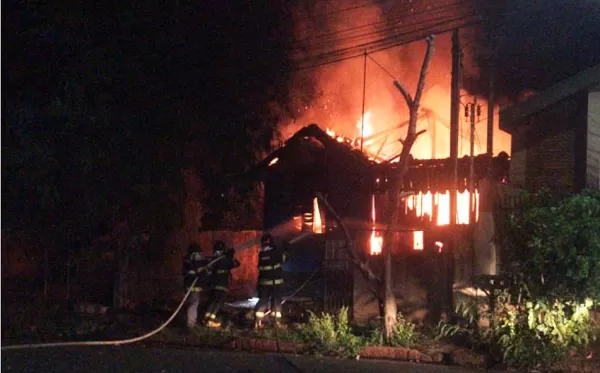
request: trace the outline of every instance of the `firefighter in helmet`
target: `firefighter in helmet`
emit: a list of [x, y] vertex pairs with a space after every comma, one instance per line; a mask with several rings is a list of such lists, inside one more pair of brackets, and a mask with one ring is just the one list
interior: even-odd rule
[[285, 254], [275, 243], [272, 235], [266, 232], [261, 238], [261, 246], [259, 251], [258, 270], [259, 273], [257, 290], [259, 300], [256, 306], [255, 313], [255, 327], [260, 328], [263, 326], [263, 320], [269, 308], [275, 319], [276, 326], [280, 328], [282, 315], [281, 310], [283, 286], [283, 270], [282, 266], [285, 261]]
[[[186, 302], [187, 309], [186, 320], [188, 329], [193, 329], [196, 325], [199, 305], [201, 297], [201, 293], [206, 285], [207, 272], [199, 273], [208, 264], [209, 258], [202, 257], [200, 246], [195, 243], [191, 243], [188, 248], [188, 252], [183, 261], [183, 268], [184, 286], [186, 292], [191, 290]], [[192, 286], [196, 277], [199, 277], [193, 287]]]
[[214, 253], [213, 258], [217, 258], [223, 256], [223, 258], [215, 263], [212, 270], [211, 283], [212, 288], [211, 301], [204, 316], [206, 326], [220, 328], [220, 324], [217, 319], [217, 315], [224, 303], [229, 292], [229, 286], [231, 270], [240, 266], [240, 262], [235, 257], [235, 249], [227, 249], [225, 244], [222, 240], [217, 240], [214, 245]]

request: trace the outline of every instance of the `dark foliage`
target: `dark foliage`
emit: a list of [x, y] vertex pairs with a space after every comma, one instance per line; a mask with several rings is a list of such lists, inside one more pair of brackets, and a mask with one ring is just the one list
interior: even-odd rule
[[181, 225], [181, 206], [185, 193], [181, 170], [194, 169], [201, 177], [208, 210], [213, 211], [213, 224], [218, 227], [224, 209], [231, 208], [218, 197], [234, 188], [237, 196], [256, 192], [251, 188], [235, 184], [260, 153], [268, 149], [276, 132], [277, 117], [288, 110], [289, 49], [292, 24], [289, 20], [289, 4], [276, 1], [255, 6], [246, 2], [123, 2], [108, 4], [77, 2], [54, 4], [37, 1], [9, 1], [3, 5], [3, 111], [2, 116], [3, 228], [20, 228], [39, 234], [41, 240], [62, 244], [76, 236], [89, 237], [101, 234], [116, 221], [125, 219], [137, 230], [149, 230], [162, 234]]

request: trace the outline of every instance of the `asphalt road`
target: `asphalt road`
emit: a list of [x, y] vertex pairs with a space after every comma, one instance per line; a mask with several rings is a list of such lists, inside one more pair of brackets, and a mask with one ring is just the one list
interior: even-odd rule
[[292, 364], [278, 354], [254, 354], [232, 351], [223, 351], [200, 349], [148, 348], [141, 346], [123, 346], [119, 347], [91, 347], [61, 348], [3, 351], [1, 355], [1, 372], [48, 373], [73, 373], [77, 372], [94, 373], [104, 372], [125, 373], [199, 373], [204, 372], [217, 373], [222, 372], [245, 373], [314, 373], [318, 372], [379, 373], [417, 373], [472, 373], [476, 371], [452, 367], [401, 362], [366, 360], [346, 360], [305, 356], [286, 356]]

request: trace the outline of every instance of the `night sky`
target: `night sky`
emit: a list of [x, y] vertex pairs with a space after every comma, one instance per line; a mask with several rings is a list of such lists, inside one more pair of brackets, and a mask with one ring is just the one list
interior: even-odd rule
[[[299, 4], [308, 9], [319, 1], [235, 1], [53, 2], [8, 0], [3, 2], [2, 181], [2, 226], [39, 232], [38, 239], [57, 244], [79, 237], [89, 237], [104, 233], [115, 219], [130, 219], [137, 228], [166, 232], [181, 223], [180, 206], [185, 194], [180, 170], [192, 167], [201, 177], [210, 223], [218, 227], [220, 213], [229, 206], [219, 197], [234, 179], [240, 196], [253, 192], [237, 179], [260, 157], [259, 152], [267, 150], [280, 119], [294, 110], [288, 89], [295, 66], [289, 52], [299, 44], [293, 40], [293, 8]], [[513, 96], [526, 89], [542, 89], [588, 66], [600, 63], [600, 6], [595, 1], [514, 1], [494, 2], [493, 8], [470, 1], [485, 18], [479, 39], [471, 48], [485, 45], [489, 37], [497, 42], [498, 91]], [[476, 91], [480, 85], [476, 78], [468, 77], [465, 85]]]

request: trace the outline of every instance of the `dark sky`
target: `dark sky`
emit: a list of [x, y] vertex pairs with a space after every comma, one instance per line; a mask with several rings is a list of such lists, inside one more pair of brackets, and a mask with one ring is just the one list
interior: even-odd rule
[[[479, 43], [474, 46], [476, 52], [484, 55], [485, 49], [491, 45], [488, 40], [492, 40], [491, 46], [496, 48], [496, 61], [498, 80], [497, 85], [498, 93], [513, 96], [525, 89], [534, 90], [541, 90], [586, 68], [600, 63], [600, 2], [593, 0], [500, 0], [496, 1], [474, 1], [484, 19]], [[467, 83], [477, 87], [478, 83], [471, 81]], [[479, 89], [485, 92], [485, 83]]]

